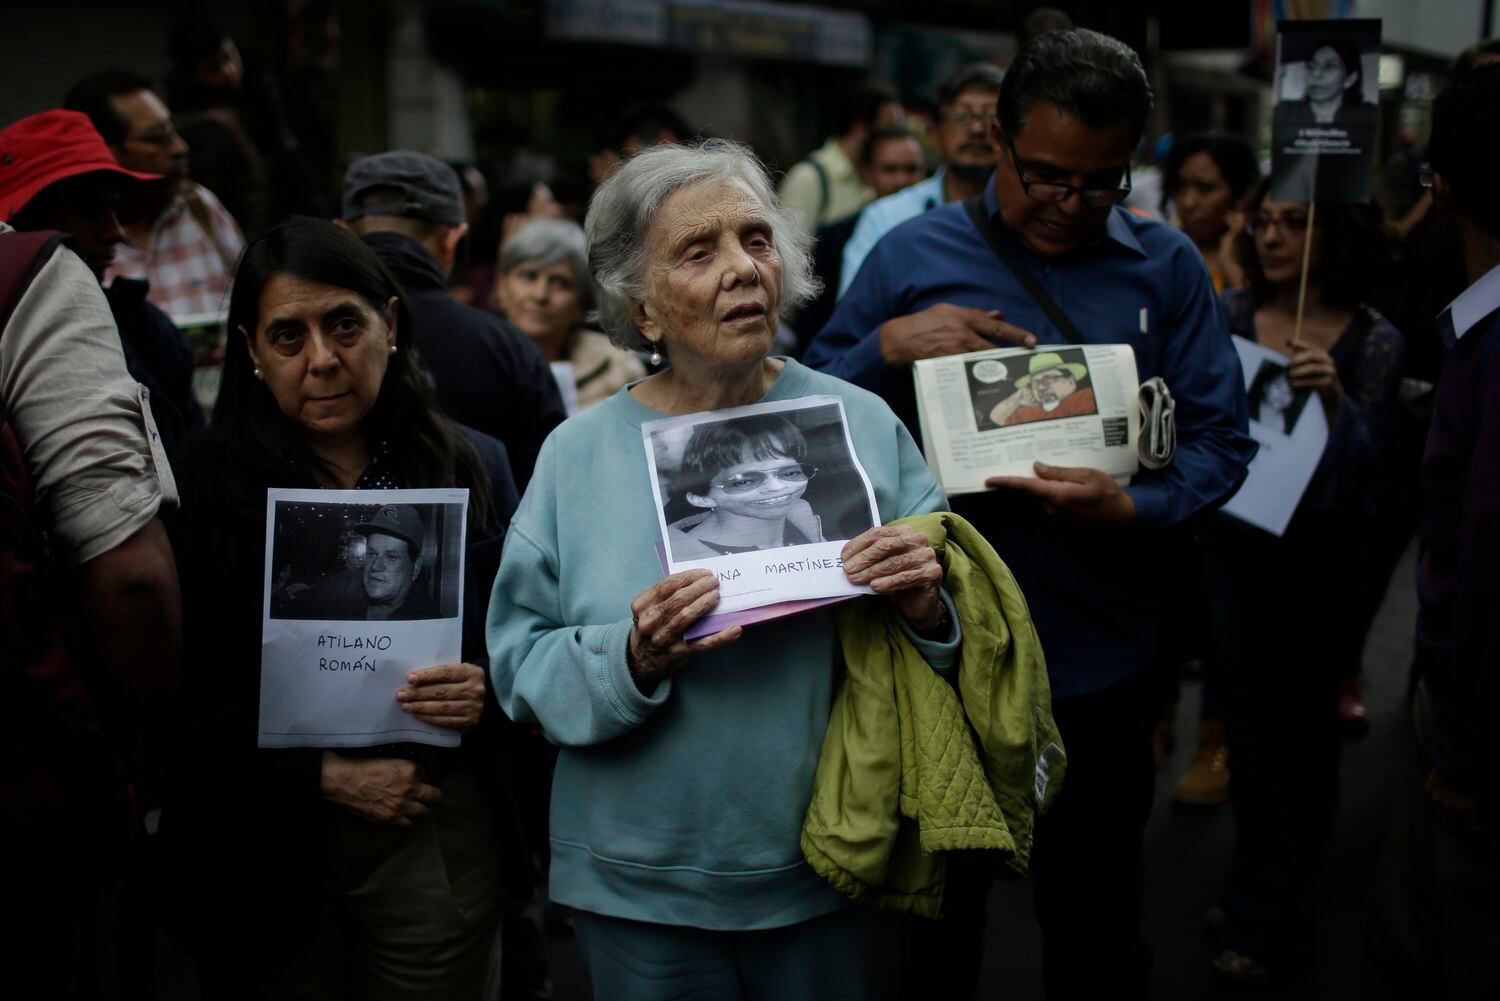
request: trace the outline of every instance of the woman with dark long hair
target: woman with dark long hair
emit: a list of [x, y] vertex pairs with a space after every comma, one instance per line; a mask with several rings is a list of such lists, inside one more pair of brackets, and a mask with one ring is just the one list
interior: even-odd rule
[[[197, 958], [205, 997], [417, 996], [478, 998], [493, 970], [500, 901], [496, 752], [488, 743], [493, 701], [486, 695], [483, 613], [515, 494], [500, 443], [444, 419], [411, 346], [411, 319], [396, 281], [360, 239], [325, 222], [298, 222], [277, 227], [247, 246], [239, 265], [229, 308], [229, 346], [210, 436], [200, 450], [186, 504], [189, 542], [182, 555], [187, 631], [184, 692], [163, 826], [183, 904], [193, 921], [181, 927]], [[465, 733], [455, 750], [406, 743], [346, 750], [257, 748], [267, 490], [273, 487], [360, 489], [459, 487], [470, 490], [463, 617], [463, 662], [411, 671], [390, 695], [417, 719]], [[410, 509], [385, 507], [394, 526]]]
[[1233, 243], [1238, 230], [1235, 224], [1244, 203], [1261, 177], [1257, 160], [1248, 143], [1238, 136], [1218, 130], [1187, 135], [1175, 143], [1162, 164], [1163, 210], [1169, 210], [1177, 225], [1191, 238], [1205, 261], [1217, 291], [1242, 284], [1243, 275], [1235, 260]]
[[[1337, 794], [1339, 753], [1337, 702], [1345, 651], [1359, 631], [1357, 608], [1366, 536], [1379, 489], [1380, 460], [1402, 367], [1402, 337], [1368, 302], [1390, 262], [1391, 242], [1378, 206], [1319, 202], [1314, 223], [1306, 204], [1271, 201], [1263, 184], [1250, 203], [1241, 252], [1251, 287], [1222, 295], [1232, 333], [1285, 357], [1283, 398], [1262, 407], [1262, 419], [1281, 432], [1287, 410], [1323, 411], [1329, 431], [1320, 462], [1285, 533], [1278, 538], [1221, 513], [1204, 524], [1201, 539], [1214, 639], [1210, 670], [1218, 672], [1234, 779], [1230, 787], [1236, 835], [1229, 881], [1209, 923], [1222, 932], [1222, 949], [1213, 962], [1219, 976], [1239, 984], [1255, 984], [1307, 968], [1312, 944], [1311, 890], [1331, 831]], [[1297, 331], [1298, 280], [1309, 240], [1308, 276], [1300, 336]]]

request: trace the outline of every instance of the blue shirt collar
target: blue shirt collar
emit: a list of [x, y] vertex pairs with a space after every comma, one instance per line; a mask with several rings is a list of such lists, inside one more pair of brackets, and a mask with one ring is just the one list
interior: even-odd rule
[[[1103, 234], [1086, 243], [1084, 247], [1095, 246], [1102, 239], [1108, 239], [1142, 258], [1149, 257], [1137, 238], [1127, 218], [1128, 210], [1118, 205], [1112, 208], [1107, 220]], [[992, 174], [984, 189], [984, 198], [986, 210], [999, 229], [1003, 230], [1007, 228], [999, 214], [998, 201], [995, 192], [995, 175]]]

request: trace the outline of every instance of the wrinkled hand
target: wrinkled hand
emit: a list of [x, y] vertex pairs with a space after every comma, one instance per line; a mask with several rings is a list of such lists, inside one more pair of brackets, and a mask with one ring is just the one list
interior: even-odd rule
[[479, 723], [485, 704], [485, 685], [483, 669], [474, 664], [460, 663], [435, 666], [409, 672], [407, 679], [409, 687], [397, 690], [396, 697], [405, 711], [426, 723], [460, 731], [470, 730]]
[[383, 826], [410, 828], [415, 819], [427, 815], [430, 806], [442, 800], [442, 790], [428, 783], [426, 774], [414, 763], [403, 759], [346, 757], [333, 751], [324, 751], [320, 784], [322, 794], [334, 803], [371, 822]]
[[887, 525], [870, 529], [847, 543], [841, 552], [845, 572], [851, 583], [870, 586], [876, 593], [887, 597], [917, 632], [931, 632], [941, 622], [941, 601], [938, 591], [944, 577], [944, 571], [927, 536], [908, 526]]
[[1295, 389], [1310, 389], [1318, 393], [1331, 417], [1335, 414], [1343, 399], [1344, 393], [1336, 366], [1328, 352], [1305, 345], [1294, 348], [1287, 376], [1290, 384]]
[[1425, 783], [1425, 788], [1433, 807], [1435, 819], [1453, 834], [1488, 834], [1493, 828], [1491, 820], [1483, 811], [1479, 799], [1450, 785], [1434, 768], [1429, 773]]
[[723, 647], [738, 639], [743, 631], [737, 626], [688, 642], [683, 640], [684, 631], [716, 607], [719, 599], [718, 579], [711, 571], [701, 569], [680, 572], [667, 577], [636, 597], [631, 603], [633, 626], [628, 640], [627, 655], [631, 674], [641, 692], [649, 696], [660, 682], [677, 673], [691, 656]]
[[1133, 499], [1108, 475], [1098, 470], [1080, 467], [1055, 467], [1037, 461], [1034, 466], [1038, 479], [1009, 476], [990, 477], [985, 482], [986, 487], [1011, 490], [1039, 498], [1047, 515], [1101, 525], [1126, 525], [1134, 521], [1136, 512]]
[[986, 311], [943, 303], [911, 315], [890, 320], [881, 327], [879, 333], [881, 353], [890, 366], [907, 366], [920, 359], [991, 349], [1009, 344], [1033, 348], [1037, 340], [1031, 333], [1003, 321], [999, 310]]

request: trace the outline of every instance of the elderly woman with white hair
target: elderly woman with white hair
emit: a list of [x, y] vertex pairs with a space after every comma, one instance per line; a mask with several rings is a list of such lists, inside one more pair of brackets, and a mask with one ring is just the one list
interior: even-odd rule
[[585, 328], [586, 317], [594, 305], [594, 284], [589, 270], [583, 229], [569, 219], [544, 218], [532, 221], [502, 245], [494, 299], [509, 321], [534, 341], [551, 364], [570, 412], [585, 409], [611, 396], [628, 383], [644, 377], [647, 371], [635, 354], [614, 346], [603, 333]]
[[840, 670], [830, 607], [686, 641], [683, 633], [718, 602], [718, 578], [702, 569], [662, 577], [656, 549], [660, 536], [640, 424], [663, 417], [824, 394], [842, 397], [855, 451], [873, 486], [881, 524], [848, 543], [843, 552], [846, 573], [894, 605], [901, 627], [933, 669], [946, 673], [956, 661], [960, 636], [936, 556], [925, 535], [891, 521], [944, 508], [945, 498], [899, 419], [873, 394], [769, 353], [779, 316], [813, 293], [808, 239], [776, 197], [761, 164], [741, 145], [714, 139], [694, 147], [659, 145], [633, 157], [595, 193], [585, 225], [603, 326], [617, 345], [671, 358], [671, 365], [560, 426], [548, 440], [507, 540], [490, 608], [488, 635], [495, 691], [512, 719], [536, 722], [560, 748], [552, 799], [550, 893], [571, 909], [597, 998], [871, 999], [894, 991], [899, 925], [890, 915], [851, 906], [804, 862], [798, 843]]

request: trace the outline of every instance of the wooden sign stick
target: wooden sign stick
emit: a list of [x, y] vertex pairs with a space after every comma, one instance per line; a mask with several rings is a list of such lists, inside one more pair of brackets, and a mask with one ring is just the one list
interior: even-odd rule
[[1313, 240], [1316, 202], [1311, 200], [1308, 204], [1307, 226], [1304, 235], [1304, 242], [1294, 332], [1291, 342], [1292, 349], [1300, 347], [1300, 338], [1303, 319], [1310, 258], [1310, 251]]

